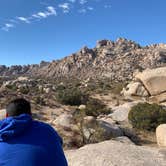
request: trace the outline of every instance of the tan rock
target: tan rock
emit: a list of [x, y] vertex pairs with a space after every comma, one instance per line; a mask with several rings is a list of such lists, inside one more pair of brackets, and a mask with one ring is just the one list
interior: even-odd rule
[[1, 110], [0, 111], [0, 120], [4, 119], [6, 116], [6, 111], [7, 110], [3, 109]]
[[159, 95], [153, 96], [150, 98], [150, 101], [157, 102], [157, 103], [161, 103], [166, 102], [166, 92]]
[[72, 125], [73, 118], [71, 114], [65, 114], [67, 113], [63, 114], [56, 118], [56, 121], [55, 119], [54, 124], [59, 125], [65, 127], [70, 127], [71, 123]]
[[132, 82], [128, 84], [126, 88], [123, 89], [122, 94], [127, 97], [130, 96], [139, 96], [144, 97], [148, 96], [148, 92], [147, 91], [144, 87], [140, 82]]
[[159, 67], [161, 68], [152, 69], [148, 69], [144, 71], [143, 72], [136, 75], [136, 79], [140, 80], [144, 85], [151, 95], [154, 96], [166, 91], [166, 67]]
[[162, 147], [166, 147], [166, 124], [162, 124], [158, 126], [156, 130], [156, 134], [157, 142], [158, 146]]
[[17, 81], [28, 81], [28, 79], [30, 78], [21, 76], [17, 78]]
[[86, 123], [92, 123], [96, 122], [96, 119], [92, 116], [88, 116], [84, 117], [85, 124]]
[[121, 137], [120, 140], [113, 140], [102, 142], [97, 144], [93, 144], [87, 145], [77, 150], [71, 150], [65, 151], [66, 156], [68, 161], [68, 165], [71, 166], [165, 166], [166, 164], [166, 158], [164, 154], [159, 150], [161, 149], [151, 147], [143, 146], [137, 146], [135, 145], [126, 138]]
[[86, 105], [80, 105], [78, 108], [81, 110], [86, 108]]

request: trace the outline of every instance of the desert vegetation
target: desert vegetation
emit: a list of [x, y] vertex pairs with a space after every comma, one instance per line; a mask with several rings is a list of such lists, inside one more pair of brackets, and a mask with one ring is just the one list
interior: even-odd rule
[[159, 105], [154, 103], [155, 104], [144, 103], [140, 103], [134, 106], [133, 106], [129, 114], [129, 120], [134, 128], [147, 131], [155, 131], [156, 127], [161, 124], [166, 123], [166, 110], [163, 108], [164, 107]]

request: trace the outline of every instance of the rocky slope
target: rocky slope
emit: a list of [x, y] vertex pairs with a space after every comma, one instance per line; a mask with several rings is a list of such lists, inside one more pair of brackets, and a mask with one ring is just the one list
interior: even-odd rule
[[38, 65], [16, 66], [7, 67], [5, 66], [0, 66], [0, 76], [16, 76], [25, 75], [55, 78], [61, 77], [77, 77], [85, 79], [85, 78], [108, 77], [112, 80], [115, 81], [131, 80], [134, 72], [139, 70], [143, 70], [147, 68], [154, 68], [164, 66], [166, 65], [166, 44], [158, 44], [142, 47], [138, 44], [130, 40], [120, 38], [115, 41], [105, 40], [98, 41], [95, 48], [91, 49], [84, 47], [79, 51], [68, 56], [60, 60], [50, 62], [42, 62]]

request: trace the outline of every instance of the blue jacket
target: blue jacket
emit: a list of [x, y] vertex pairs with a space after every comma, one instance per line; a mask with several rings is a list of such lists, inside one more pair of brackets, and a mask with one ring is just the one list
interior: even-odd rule
[[62, 141], [61, 139], [55, 130], [49, 125], [38, 121], [32, 120], [31, 116], [27, 114], [22, 114], [22, 115], [15, 117], [9, 117], [1, 121], [0, 122], [0, 166], [67, 166], [67, 162], [62, 149], [61, 145]]

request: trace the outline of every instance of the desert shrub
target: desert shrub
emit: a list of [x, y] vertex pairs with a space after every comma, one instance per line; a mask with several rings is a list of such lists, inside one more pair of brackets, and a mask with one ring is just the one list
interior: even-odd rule
[[28, 94], [30, 91], [28, 87], [22, 87], [18, 90], [23, 94]]
[[98, 85], [101, 90], [110, 90], [111, 89], [111, 85], [109, 81], [107, 80], [102, 80], [104, 81], [100, 81], [98, 84], [100, 85]]
[[75, 111], [74, 115], [74, 119], [76, 124], [78, 128], [78, 133], [76, 133], [80, 136], [80, 140], [77, 142], [77, 146], [79, 147], [85, 145], [85, 144], [94, 143], [100, 142], [105, 140], [104, 135], [104, 129], [100, 127], [97, 121], [95, 119], [93, 122], [89, 123], [88, 124], [84, 118], [86, 117], [86, 115], [85, 110], [79, 110], [79, 109]]
[[45, 101], [44, 101], [43, 97], [37, 96], [34, 98], [35, 103], [41, 105], [46, 105]]
[[156, 127], [161, 124], [164, 123], [166, 123], [166, 110], [164, 110], [162, 106], [155, 104], [144, 103], [140, 103], [135, 106], [134, 105], [129, 113], [129, 117], [128, 115], [129, 120], [134, 128], [138, 129], [151, 131], [155, 131]]
[[65, 86], [60, 84], [60, 86], [59, 84], [56, 88], [56, 91], [60, 91], [66, 89]]
[[112, 83], [111, 88], [112, 86], [111, 91], [112, 93], [116, 94], [120, 94], [123, 89], [124, 86], [125, 88], [125, 83], [118, 82], [116, 83]]
[[108, 109], [105, 104], [100, 101], [101, 100], [95, 99], [89, 99], [86, 104], [85, 114], [88, 116], [92, 116], [96, 117], [101, 114], [107, 114], [111, 113], [111, 109]]
[[63, 104], [70, 105], [79, 105], [85, 102], [83, 101], [86, 100], [86, 96], [87, 98], [86, 94], [84, 94], [77, 88], [71, 88], [73, 89], [68, 89], [60, 90], [58, 91], [56, 97], [59, 102]]
[[8, 84], [10, 85], [6, 85], [6, 89], [7, 88], [11, 90], [15, 90], [13, 91], [17, 90], [16, 84], [15, 86], [14, 84], [12, 85]]

